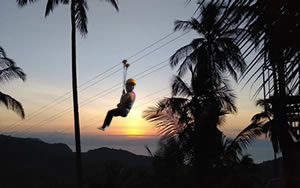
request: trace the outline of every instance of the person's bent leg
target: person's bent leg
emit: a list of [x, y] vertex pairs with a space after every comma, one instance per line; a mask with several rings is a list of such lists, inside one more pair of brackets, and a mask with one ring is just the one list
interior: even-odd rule
[[117, 108], [109, 111], [108, 112], [104, 121], [103, 126], [99, 129], [103, 130], [110, 125], [111, 122], [113, 117], [115, 116], [119, 116], [126, 117], [126, 115], [129, 113], [125, 113], [127, 112], [123, 110], [125, 109], [119, 109]]
[[113, 117], [116, 113], [114, 112], [118, 109], [114, 109], [109, 111], [108, 111], [102, 127], [103, 128], [104, 128], [110, 125], [111, 122]]

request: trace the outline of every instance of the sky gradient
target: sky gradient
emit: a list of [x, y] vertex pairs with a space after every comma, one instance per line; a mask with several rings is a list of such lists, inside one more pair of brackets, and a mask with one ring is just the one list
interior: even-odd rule
[[[172, 34], [175, 20], [189, 20], [196, 10], [195, 1], [186, 6], [185, 0], [119, 0], [120, 12], [116, 11], [110, 4], [103, 1], [88, 1], [89, 8], [88, 13], [88, 34], [85, 38], [77, 34], [77, 52], [78, 84], [82, 144], [98, 145], [99, 141], [93, 141], [94, 137], [102, 138], [102, 142], [97, 146], [105, 146], [103, 139], [109, 141], [117, 140], [126, 142], [128, 147], [133, 140], [144, 140], [137, 144], [141, 147], [146, 144], [154, 146], [158, 138], [156, 128], [141, 118], [142, 113], [147, 107], [152, 106], [161, 98], [170, 96], [170, 84], [176, 69], [172, 70], [168, 64], [168, 59], [177, 49], [190, 42], [196, 34], [192, 32], [188, 33], [178, 32]], [[50, 142], [64, 141], [64, 135], [73, 135], [73, 119], [71, 89], [71, 66], [70, 15], [69, 6], [64, 5], [58, 6], [47, 18], [43, 17], [47, 1], [40, 1], [23, 8], [19, 8], [14, 0], [2, 0], [0, 8], [0, 21], [2, 26], [0, 32], [0, 45], [5, 49], [7, 56], [15, 60], [18, 66], [22, 68], [27, 75], [27, 80], [23, 83], [17, 79], [5, 85], [1, 85], [1, 91], [10, 95], [22, 103], [26, 114], [26, 119], [21, 121], [19, 117], [13, 112], [6, 110], [4, 106], [0, 106], [0, 125], [1, 133], [24, 137], [35, 136]], [[137, 96], [134, 106], [127, 118], [114, 118], [111, 125], [104, 133], [97, 130], [103, 121], [107, 111], [115, 107], [119, 101], [122, 89], [122, 66], [121, 61], [127, 58], [129, 65], [128, 76], [136, 79], [137, 83], [135, 91]], [[239, 84], [231, 83], [237, 97], [236, 104], [238, 108], [238, 113], [227, 117], [225, 125], [221, 128], [227, 136], [234, 136], [249, 124], [253, 114], [260, 111], [251, 99], [253, 93], [248, 86], [244, 88]]]

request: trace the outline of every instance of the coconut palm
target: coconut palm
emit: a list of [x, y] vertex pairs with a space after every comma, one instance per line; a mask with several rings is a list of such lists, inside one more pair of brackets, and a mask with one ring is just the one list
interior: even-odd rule
[[[71, 16], [71, 45], [72, 53], [71, 51], [72, 61], [72, 77], [73, 99], [74, 119], [75, 139], [76, 151], [76, 155], [78, 171], [78, 185], [82, 188], [81, 175], [81, 155], [80, 132], [79, 120], [78, 103], [77, 81], [76, 58], [76, 28], [78, 29], [81, 35], [85, 36], [88, 32], [87, 26], [88, 20], [86, 12], [88, 8], [87, 0], [48, 0], [46, 7], [45, 16], [48, 16], [50, 12], [52, 12], [57, 5], [62, 4], [70, 4]], [[30, 3], [34, 3], [39, 0], [17, 0], [17, 3], [22, 7]], [[116, 0], [105, 0], [110, 3], [114, 6], [117, 11], [118, 7]]]
[[281, 143], [280, 124], [274, 118], [274, 112], [271, 110], [270, 105], [263, 100], [262, 99], [257, 101], [257, 106], [263, 107], [264, 109], [263, 111], [254, 115], [251, 120], [252, 122], [249, 126], [245, 128], [245, 131], [251, 133], [251, 139], [258, 137], [263, 134], [271, 140], [272, 145], [274, 153], [274, 161], [275, 159], [274, 168], [274, 176], [278, 175], [277, 174], [277, 164], [276, 159], [277, 161], [277, 154], [281, 153], [282, 147]]
[[[293, 160], [291, 160], [291, 146], [294, 145], [289, 130], [288, 116], [286, 107], [289, 96], [296, 96], [299, 98], [300, 79], [299, 81], [299, 56], [300, 52], [299, 43], [299, 24], [300, 24], [298, 16], [300, 12], [300, 7], [298, 3], [291, 1], [286, 1], [282, 0], [276, 1], [265, 0], [267, 1], [258, 0], [253, 3], [246, 9], [250, 16], [245, 25], [247, 25], [248, 37], [244, 38], [246, 42], [254, 42], [254, 47], [258, 49], [257, 60], [253, 61], [249, 65], [244, 75], [248, 75], [251, 71], [250, 79], [246, 83], [253, 78], [257, 80], [265, 75], [263, 70], [267, 70], [271, 72], [262, 84], [258, 91], [263, 89], [266, 83], [270, 83], [269, 90], [267, 87], [266, 97], [273, 96], [268, 101], [272, 106], [272, 120], [267, 125], [269, 124], [277, 127], [280, 139], [279, 140], [279, 145], [282, 150], [285, 172], [285, 176], [292, 176]], [[260, 67], [256, 70], [252, 70], [256, 67]], [[260, 64], [262, 59], [264, 60], [262, 64]]]
[[[237, 72], [244, 71], [245, 63], [237, 44], [237, 36], [240, 30], [233, 26], [224, 24], [228, 14], [224, 12], [222, 5], [211, 1], [208, 5], [201, 4], [201, 16], [199, 21], [193, 17], [191, 21], [175, 21], [175, 30], [194, 31], [201, 37], [195, 39], [189, 44], [179, 49], [175, 53], [170, 59], [171, 66], [174, 67], [180, 64], [177, 72], [178, 76], [174, 80], [172, 91], [173, 96], [188, 97], [191, 101], [188, 106], [190, 116], [194, 119], [193, 128], [197, 136], [194, 136], [194, 143], [200, 144], [194, 148], [196, 158], [196, 162], [203, 161], [212, 161], [205, 164], [213, 164], [213, 157], [205, 158], [201, 153], [200, 148], [205, 150], [209, 157], [209, 153], [216, 153], [219, 144], [219, 140], [222, 134], [217, 127], [221, 124], [225, 114], [232, 113], [236, 111], [233, 101], [234, 96], [230, 90], [224, 74], [229, 73], [236, 81], [238, 76]], [[190, 87], [180, 79], [186, 74], [188, 69], [191, 74], [191, 85]], [[203, 144], [206, 140], [210, 140], [213, 147]]]
[[[244, 153], [259, 129], [245, 129], [234, 139], [228, 138], [220, 132], [212, 134], [218, 135], [216, 136], [202, 130], [198, 133], [197, 131], [194, 118], [192, 114], [189, 110], [193, 104], [191, 104], [192, 99], [177, 98], [176, 97], [162, 99], [156, 106], [148, 108], [143, 115], [146, 120], [153, 122], [161, 135], [160, 146], [158, 150], [154, 154], [150, 153], [153, 159], [154, 166], [161, 175], [160, 176], [167, 178], [171, 175], [184, 169], [191, 167], [198, 171], [191, 174], [197, 174], [197, 178], [191, 179], [191, 181], [196, 181], [196, 183], [210, 185], [217, 183], [209, 181], [209, 179], [219, 179], [221, 182], [226, 179], [222, 171], [226, 174], [226, 177], [232, 177], [233, 173], [237, 169], [245, 168], [245, 160], [250, 158], [245, 157]], [[201, 124], [210, 126], [214, 123], [221, 124], [221, 120], [223, 117], [223, 113], [219, 113], [219, 123], [214, 119], [208, 120], [212, 117], [209, 113], [213, 111], [209, 109], [206, 115], [203, 114], [199, 115], [201, 120], [206, 120]], [[200, 149], [202, 157], [197, 156]], [[209, 119], [204, 117], [209, 115]], [[219, 183], [216, 187], [221, 187]], [[218, 127], [216, 124], [212, 127]], [[205, 160], [200, 162], [197, 160]], [[206, 166], [202, 164], [206, 162]], [[204, 139], [197, 139], [199, 137]]]
[[200, 37], [195, 39], [189, 44], [184, 46], [176, 51], [174, 55], [170, 59], [171, 66], [174, 67], [180, 64], [178, 71], [178, 76], [182, 77], [192, 65], [195, 67], [197, 71], [207, 72], [207, 74], [210, 78], [209, 81], [211, 86], [222, 83], [224, 77], [224, 73], [229, 73], [236, 81], [238, 77], [237, 72], [243, 71], [246, 65], [240, 50], [237, 45], [237, 37], [240, 31], [235, 25], [226, 24], [225, 19], [226, 21], [228, 15], [222, 7], [221, 5], [211, 1], [208, 5], [201, 5], [200, 9], [201, 15], [199, 21], [193, 17], [190, 21], [175, 21], [175, 31], [181, 30], [186, 31], [195, 31]]
[[[26, 76], [22, 69], [16, 66], [16, 63], [11, 59], [7, 57], [5, 52], [3, 48], [1, 46], [0, 49], [0, 83], [10, 82], [9, 81], [15, 78], [18, 78], [24, 81], [25, 81]], [[25, 113], [22, 104], [18, 101], [12, 97], [0, 91], [0, 105], [5, 104], [6, 108], [15, 112], [23, 119], [25, 118]]]
[[225, 115], [236, 110], [233, 101], [234, 95], [224, 86], [214, 89], [215, 91], [214, 95], [212, 95], [206, 89], [210, 87], [207, 82], [203, 82], [202, 87], [198, 87], [201, 79], [195, 78], [195, 70], [193, 70], [192, 75], [193, 75], [192, 80], [190, 85], [181, 80], [179, 76], [175, 77], [173, 87], [173, 92], [180, 94], [182, 96], [166, 98], [160, 101], [157, 106], [147, 109], [144, 113], [143, 117], [151, 122], [155, 122], [160, 134], [162, 134], [163, 138], [178, 137], [181, 147], [186, 153], [184, 161], [188, 161], [193, 166], [200, 168], [200, 166], [206, 165], [205, 169], [210, 168], [215, 165], [220, 145], [219, 141], [220, 141], [222, 134], [218, 127], [222, 124]]
[[[249, 76], [246, 84], [253, 80], [252, 84], [266, 76], [264, 72], [266, 70], [271, 72], [263, 82], [255, 94], [256, 97], [259, 92], [266, 88], [266, 83], [271, 84], [265, 93], [265, 97], [272, 96], [273, 99], [268, 101], [272, 103], [273, 117], [270, 123], [274, 123], [278, 124], [279, 133], [281, 138], [280, 145], [283, 152], [284, 163], [287, 173], [292, 165], [290, 150], [292, 142], [291, 136], [288, 131], [289, 128], [286, 104], [288, 96], [297, 96], [299, 101], [299, 91], [300, 87], [299, 72], [299, 49], [299, 21], [300, 7], [298, 2], [282, 0], [275, 1], [269, 0], [265, 0], [247, 1], [231, 1], [232, 13], [236, 19], [242, 26], [244, 32], [240, 33], [241, 44], [249, 44], [247, 48], [251, 53], [254, 49], [258, 50], [255, 58], [253, 58], [247, 67], [242, 78]], [[235, 10], [233, 5], [239, 3]], [[246, 19], [238, 19], [243, 16]], [[201, 0], [198, 2], [203, 2], [206, 0]]]
[[273, 113], [275, 112], [272, 112], [270, 107], [266, 107], [271, 105], [265, 103], [264, 100], [258, 100], [257, 102], [257, 106], [260, 106], [264, 108], [264, 111], [261, 112], [254, 115], [251, 120], [252, 120], [252, 122], [251, 126], [255, 127], [261, 127], [261, 131], [266, 135], [266, 137], [270, 138], [270, 139], [272, 143], [274, 154], [274, 158], [276, 161], [277, 157], [277, 154], [280, 153], [281, 149], [280, 148], [280, 130], [279, 126], [281, 126], [274, 120], [274, 116]]

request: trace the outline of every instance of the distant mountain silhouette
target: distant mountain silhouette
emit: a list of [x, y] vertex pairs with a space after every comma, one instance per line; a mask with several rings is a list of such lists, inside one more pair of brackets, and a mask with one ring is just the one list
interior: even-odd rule
[[[76, 171], [75, 154], [67, 145], [62, 143], [52, 144], [46, 143], [38, 139], [26, 138], [18, 138], [10, 136], [0, 135], [0, 188], [35, 187], [44, 187], [42, 188], [53, 187], [58, 188], [62, 187], [66, 188], [75, 186]], [[134, 183], [138, 187], [137, 181], [144, 181], [145, 175], [152, 171], [152, 165], [151, 157], [138, 155], [132, 153], [124, 150], [111, 149], [105, 147], [84, 152], [82, 154], [84, 181], [98, 186], [95, 187], [118, 187], [127, 181], [128, 187], [132, 187]], [[274, 178], [274, 161], [266, 161], [257, 165], [262, 175], [266, 180]], [[278, 159], [278, 163], [279, 177], [282, 177], [282, 159]]]
[[[0, 178], [1, 176], [0, 187], [18, 187], [26, 185], [33, 187], [45, 187], [45, 182], [50, 187], [50, 181], [56, 186], [61, 184], [65, 187], [72, 187], [74, 183], [75, 175], [75, 153], [66, 145], [61, 143], [55, 144], [48, 144], [38, 139], [26, 138], [18, 138], [10, 136], [0, 135]], [[132, 168], [151, 168], [151, 158], [146, 156], [139, 156], [124, 150], [120, 150], [105, 148], [101, 148], [82, 153], [82, 157], [84, 170], [84, 174], [88, 176], [97, 177], [101, 179], [97, 173], [100, 173], [99, 169], [105, 166], [109, 166], [121, 168], [125, 167]]]
[[24, 152], [27, 153], [31, 152], [36, 153], [36, 152], [47, 153], [69, 153], [73, 151], [67, 146], [67, 145], [59, 143], [60, 144], [48, 144], [38, 139], [26, 138], [18, 138], [10, 136], [0, 135], [0, 150], [7, 153], [15, 152], [20, 153]]
[[126, 166], [135, 167], [141, 167], [146, 168], [151, 167], [151, 158], [147, 156], [145, 156], [137, 155], [127, 151], [119, 149], [119, 150], [104, 147], [97, 149], [91, 150], [85, 153], [83, 153], [83, 159], [86, 163], [99, 164], [103, 163], [106, 161], [118, 161], [124, 165]]
[[[10, 160], [16, 159], [14, 162], [28, 162], [32, 161], [36, 162], [41, 160], [45, 158], [71, 157], [73, 153], [71, 149], [65, 144], [59, 143], [53, 144], [49, 144], [42, 141], [38, 139], [26, 138], [18, 138], [10, 136], [0, 135], [0, 148], [1, 154], [0, 158]], [[85, 162], [99, 164], [112, 160], [113, 161], [118, 161], [122, 163], [127, 166], [140, 167], [151, 167], [151, 158], [146, 156], [137, 155], [127, 151], [119, 149], [112, 149], [105, 147], [96, 149], [81, 153]]]
[[277, 161], [277, 175], [274, 174], [275, 165], [274, 167], [275, 160], [271, 160], [265, 161], [257, 165], [265, 178], [271, 179], [274, 178], [274, 175], [279, 177], [283, 177], [283, 160], [282, 158], [278, 158]]

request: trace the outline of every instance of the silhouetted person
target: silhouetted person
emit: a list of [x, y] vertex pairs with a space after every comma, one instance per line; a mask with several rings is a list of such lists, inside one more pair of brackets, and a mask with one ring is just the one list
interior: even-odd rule
[[103, 125], [97, 129], [104, 131], [106, 127], [108, 127], [110, 124], [114, 116], [119, 116], [126, 117], [132, 107], [136, 97], [135, 93], [133, 91], [136, 84], [135, 80], [133, 79], [128, 79], [126, 82], [126, 94], [124, 90], [123, 89], [123, 94], [120, 100], [120, 102], [121, 103], [117, 104], [117, 108], [113, 109], [109, 111], [108, 112], [104, 121]]

